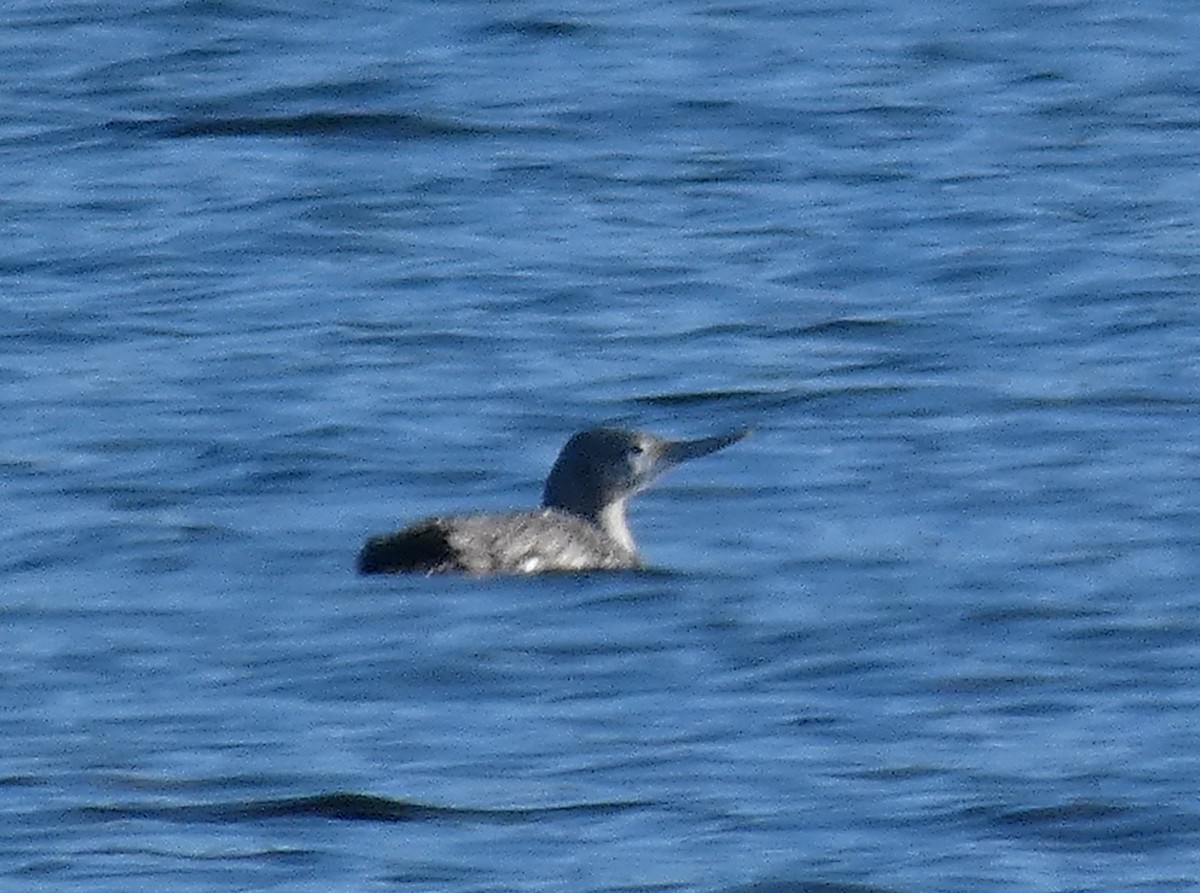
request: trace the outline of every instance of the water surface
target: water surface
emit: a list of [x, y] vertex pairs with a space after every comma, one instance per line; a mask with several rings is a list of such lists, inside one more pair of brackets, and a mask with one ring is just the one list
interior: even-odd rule
[[[0, 190], [4, 207], [0, 260], [0, 485], [4, 499], [0, 841], [8, 885], [26, 890], [644, 890], [857, 893], [1191, 891], [1200, 872], [1198, 410], [1197, 13], [1189, 4], [1049, 3], [486, 4], [60, 3], [17, 2], [0, 37]], [[496, 580], [354, 577], [353, 558], [364, 536], [431, 512], [528, 506], [569, 433], [605, 421], [689, 437], [754, 426], [754, 438], [669, 476], [635, 504], [632, 523], [655, 573]]]

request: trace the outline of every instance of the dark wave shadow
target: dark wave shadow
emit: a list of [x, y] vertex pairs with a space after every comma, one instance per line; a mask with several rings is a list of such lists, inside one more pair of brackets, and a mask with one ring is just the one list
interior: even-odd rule
[[335, 137], [397, 141], [475, 137], [493, 135], [504, 131], [499, 128], [413, 114], [383, 113], [310, 112], [291, 115], [240, 115], [183, 117], [140, 121], [113, 121], [108, 124], [109, 129], [134, 134], [168, 138], [225, 137]]
[[598, 817], [649, 807], [645, 802], [618, 802], [571, 804], [543, 807], [492, 809], [476, 809], [439, 806], [351, 792], [334, 792], [311, 796], [175, 806], [124, 805], [85, 807], [81, 811], [84, 816], [93, 820], [114, 821], [136, 818], [168, 821], [229, 823], [243, 821], [316, 817], [331, 820], [391, 823], [421, 821], [484, 822], [528, 822], [567, 816]]

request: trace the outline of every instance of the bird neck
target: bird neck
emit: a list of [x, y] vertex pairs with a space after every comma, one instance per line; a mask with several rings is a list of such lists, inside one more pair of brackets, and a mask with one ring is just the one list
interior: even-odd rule
[[632, 555], [636, 554], [636, 548], [626, 520], [625, 500], [619, 500], [604, 506], [593, 520], [607, 535], [624, 549]]
[[626, 518], [625, 499], [604, 503], [600, 502], [591, 492], [579, 487], [565, 484], [563, 480], [552, 476], [543, 501], [543, 506], [564, 511], [577, 516], [595, 525], [609, 538], [631, 555], [636, 555], [636, 549]]

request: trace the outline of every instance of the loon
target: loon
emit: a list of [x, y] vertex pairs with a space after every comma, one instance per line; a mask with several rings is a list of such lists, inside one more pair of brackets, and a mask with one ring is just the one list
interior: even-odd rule
[[626, 520], [626, 500], [671, 466], [717, 451], [748, 436], [748, 430], [694, 440], [673, 441], [643, 432], [606, 427], [575, 433], [562, 449], [546, 480], [541, 509], [508, 513], [440, 516], [423, 519], [393, 533], [369, 538], [358, 556], [357, 568], [361, 574], [416, 572], [426, 573], [463, 572], [473, 574], [563, 572], [634, 569], [643, 567]]

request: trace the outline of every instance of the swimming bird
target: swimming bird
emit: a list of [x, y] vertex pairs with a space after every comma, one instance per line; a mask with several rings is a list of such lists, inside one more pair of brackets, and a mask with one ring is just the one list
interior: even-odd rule
[[631, 569], [643, 567], [626, 520], [626, 501], [667, 469], [689, 459], [706, 455], [745, 438], [747, 430], [695, 440], [673, 441], [647, 433], [615, 428], [598, 428], [573, 434], [558, 456], [545, 483], [541, 509], [508, 513], [440, 516], [420, 520], [396, 532], [369, 538], [358, 556], [358, 571], [363, 574], [409, 572], [525, 573]]

